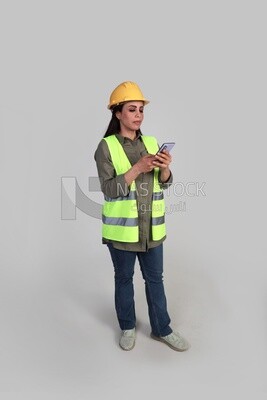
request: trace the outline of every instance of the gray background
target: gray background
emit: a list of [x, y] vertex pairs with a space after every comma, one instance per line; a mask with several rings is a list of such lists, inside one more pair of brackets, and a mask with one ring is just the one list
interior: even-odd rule
[[[143, 397], [160, 399], [172, 396], [188, 400], [199, 396], [204, 399], [246, 398], [266, 399], [266, 161], [266, 3], [262, 1], [168, 1], [151, 3], [142, 1], [23, 1], [0, 1], [1, 56], [0, 119], [1, 206], [0, 355], [1, 399], [89, 399], [120, 398], [133, 399]], [[166, 201], [170, 204], [186, 201], [186, 211], [167, 215], [168, 238], [165, 244], [165, 285], [173, 327], [185, 335], [192, 345], [188, 352], [178, 353], [151, 339], [143, 282], [137, 264], [135, 277], [138, 335], [135, 350], [125, 353], [118, 347], [119, 331], [113, 305], [113, 270], [107, 249], [101, 244], [101, 222], [77, 209], [76, 220], [61, 220], [61, 176], [74, 176], [86, 195], [98, 202], [102, 201], [101, 193], [89, 193], [88, 178], [97, 174], [93, 154], [109, 122], [110, 114], [106, 108], [111, 90], [124, 80], [135, 80], [151, 103], [146, 106], [142, 133], [155, 135], [159, 142], [175, 139], [172, 168], [175, 182], [205, 182], [205, 196], [177, 196], [172, 191]]]

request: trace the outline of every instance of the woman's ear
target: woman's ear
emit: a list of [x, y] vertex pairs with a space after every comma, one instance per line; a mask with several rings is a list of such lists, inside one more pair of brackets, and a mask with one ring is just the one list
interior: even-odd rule
[[119, 121], [120, 119], [121, 113], [122, 112], [118, 111], [115, 113], [115, 117], [116, 116]]

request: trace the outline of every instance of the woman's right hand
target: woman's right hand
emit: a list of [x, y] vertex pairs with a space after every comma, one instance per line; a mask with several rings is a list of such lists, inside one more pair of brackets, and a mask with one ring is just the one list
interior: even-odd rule
[[139, 174], [144, 173], [146, 173], [152, 171], [156, 166], [152, 163], [157, 160], [156, 159], [155, 155], [147, 154], [143, 156], [142, 156], [137, 163], [132, 166], [124, 175], [126, 183], [129, 185], [137, 178]]
[[139, 173], [146, 173], [152, 171], [155, 167], [156, 166], [152, 163], [156, 160], [155, 155], [147, 154], [143, 156], [142, 156], [139, 161], [135, 164], [138, 169]]

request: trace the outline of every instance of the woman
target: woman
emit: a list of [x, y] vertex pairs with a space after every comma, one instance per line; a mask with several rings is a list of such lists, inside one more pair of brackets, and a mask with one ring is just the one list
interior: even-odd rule
[[164, 217], [164, 208], [163, 190], [172, 183], [172, 174], [170, 170], [171, 156], [167, 151], [155, 155], [159, 147], [155, 137], [142, 135], [140, 128], [144, 117], [144, 106], [150, 102], [144, 97], [138, 85], [134, 82], [126, 81], [117, 86], [110, 95], [110, 101], [108, 107], [112, 112], [112, 116], [104, 137], [100, 142], [95, 153], [95, 159], [104, 199], [102, 221], [102, 242], [108, 246], [114, 268], [115, 292], [115, 307], [121, 332], [120, 345], [123, 350], [130, 350], [135, 346], [136, 330], [136, 322], [133, 279], [135, 262], [137, 257], [145, 283], [145, 287], [152, 338], [165, 343], [174, 350], [183, 351], [189, 349], [189, 344], [178, 332], [174, 332], [170, 326], [171, 321], [167, 309], [167, 304], [163, 282], [163, 243], [166, 237], [166, 231]]

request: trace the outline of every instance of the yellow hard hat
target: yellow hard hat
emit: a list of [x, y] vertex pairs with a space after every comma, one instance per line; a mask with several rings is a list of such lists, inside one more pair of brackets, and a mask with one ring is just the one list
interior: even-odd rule
[[136, 83], [130, 81], [126, 81], [118, 85], [113, 91], [110, 96], [110, 101], [107, 107], [109, 109], [110, 109], [119, 104], [124, 102], [131, 101], [143, 101], [145, 105], [149, 103], [149, 101], [145, 99], [140, 89]]

